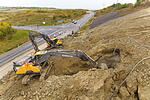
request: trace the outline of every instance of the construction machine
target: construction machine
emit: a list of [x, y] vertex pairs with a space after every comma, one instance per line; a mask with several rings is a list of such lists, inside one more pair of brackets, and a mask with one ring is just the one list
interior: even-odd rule
[[33, 45], [34, 49], [36, 52], [40, 50], [39, 49], [36, 43], [35, 38], [43, 38], [47, 43], [47, 47], [50, 47], [50, 49], [54, 48], [63, 47], [63, 43], [61, 39], [57, 39], [57, 38], [50, 39], [48, 35], [39, 33], [33, 33], [29, 32], [29, 37]]
[[[89, 61], [92, 66], [95, 67], [97, 66], [97, 63], [89, 56], [85, 53], [79, 50], [68, 50], [52, 49], [43, 51], [39, 50], [35, 40], [33, 36], [35, 36], [30, 33], [29, 32], [29, 36], [32, 43], [34, 47], [35, 51], [34, 55], [29, 57], [26, 57], [16, 62], [13, 62], [13, 68], [14, 72], [18, 75], [23, 75], [24, 77], [22, 81], [22, 84], [28, 84], [29, 80], [30, 82], [31, 77], [35, 76], [36, 75], [40, 75], [40, 80], [44, 80], [46, 75], [48, 74], [53, 66], [53, 64], [49, 64], [52, 66], [46, 67], [47, 66], [49, 62], [48, 63], [48, 59], [53, 57], [70, 58], [78, 58], [84, 61]], [[47, 36], [46, 38], [43, 36], [46, 36], [41, 34], [40, 33], [40, 37], [41, 35], [44, 37], [43, 38], [47, 39], [46, 41], [48, 40]], [[36, 35], [37, 38], [39, 36], [37, 35]]]
[[39, 51], [35, 53], [33, 57], [29, 56], [31, 57], [26, 57], [22, 59], [19, 61], [13, 63], [13, 68], [16, 74], [19, 75], [25, 75], [24, 80], [23, 78], [22, 84], [27, 84], [31, 77], [36, 75], [40, 75], [43, 76], [39, 78], [43, 80], [45, 76], [44, 76], [41, 74], [47, 75], [45, 74], [46, 73], [48, 73], [47, 70], [48, 72], [50, 68], [47, 68], [45, 72], [44, 74], [43, 72], [42, 69], [47, 65], [48, 61], [48, 59], [54, 57], [71, 58], [78, 58], [84, 61], [88, 61], [92, 64], [91, 65], [95, 67], [97, 65], [95, 61], [89, 56], [85, 53], [79, 50], [65, 50], [51, 49], [53, 50], [43, 51]]

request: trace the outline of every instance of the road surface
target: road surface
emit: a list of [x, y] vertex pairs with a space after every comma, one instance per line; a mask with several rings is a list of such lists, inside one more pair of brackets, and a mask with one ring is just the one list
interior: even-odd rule
[[91, 29], [96, 27], [104, 23], [109, 21], [120, 17], [118, 12], [112, 12], [108, 14], [100, 17], [95, 18], [90, 26]]
[[[63, 38], [68, 35], [71, 34], [73, 33], [71, 32], [76, 32], [85, 24], [94, 16], [94, 12], [89, 12], [89, 14], [84, 15], [81, 19], [77, 20], [77, 24], [70, 23], [61, 25], [53, 26], [39, 26], [39, 27], [35, 29], [35, 27], [31, 26], [13, 26], [13, 28], [18, 29], [26, 30], [30, 30], [39, 32], [43, 34], [46, 34], [52, 37], [56, 37]], [[17, 57], [26, 52], [32, 49], [33, 49], [31, 42], [28, 42], [24, 44], [15, 49], [10, 51], [6, 53], [1, 55], [0, 58], [0, 66], [1, 66]], [[38, 46], [39, 45], [43, 43], [45, 42], [41, 39], [38, 39], [37, 42]]]

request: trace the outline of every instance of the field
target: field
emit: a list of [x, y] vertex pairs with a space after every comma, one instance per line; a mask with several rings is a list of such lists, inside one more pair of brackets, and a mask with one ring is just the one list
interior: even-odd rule
[[6, 8], [0, 8], [0, 11], [8, 11], [10, 9]]
[[[34, 9], [26, 10], [28, 9], [24, 9], [20, 10], [9, 11], [3, 12], [5, 11], [0, 12], [0, 19], [12, 25], [19, 26], [35, 25], [39, 24], [37, 25], [43, 26], [56, 25], [63, 24], [71, 22], [71, 19], [76, 19], [74, 20], [81, 18], [85, 13], [86, 15], [86, 10], [79, 10], [81, 9], [75, 10], [69, 10], [53, 9]], [[62, 23], [57, 22], [59, 21], [62, 21]], [[45, 22], [45, 24], [42, 23]]]
[[26, 42], [29, 41], [28, 36], [28, 31], [21, 30], [17, 30], [16, 33], [13, 34], [11, 39], [8, 39], [0, 40], [0, 54], [1, 54], [13, 49]]

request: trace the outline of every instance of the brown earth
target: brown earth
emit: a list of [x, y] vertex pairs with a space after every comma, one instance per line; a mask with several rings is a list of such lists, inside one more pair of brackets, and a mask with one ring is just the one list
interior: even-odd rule
[[[88, 62], [83, 62], [78, 59], [74, 59], [54, 58], [49, 60], [54, 62], [55, 70], [56, 71], [52, 70], [51, 75], [44, 81], [40, 82], [38, 76], [32, 79], [29, 85], [21, 85], [22, 76], [18, 76], [11, 72], [7, 75], [1, 80], [0, 89], [0, 100], [109, 100], [111, 95], [113, 94], [119, 85], [125, 78], [129, 71], [134, 67], [136, 63], [140, 61], [141, 59], [150, 55], [149, 49], [150, 49], [149, 43], [150, 37], [149, 33], [150, 31], [150, 22], [149, 24], [150, 16], [150, 7], [130, 16], [119, 19], [98, 27], [91, 30], [87, 30], [87, 32], [80, 34], [76, 37], [69, 37], [65, 39], [64, 49], [77, 49], [81, 50], [85, 52], [89, 55], [95, 60], [101, 56], [103, 56], [114, 48], [120, 49], [121, 55], [121, 62], [117, 63], [114, 69], [112, 68], [106, 70], [100, 69], [91, 68]], [[125, 82], [122, 86], [117, 94], [112, 100], [150, 100], [150, 94], [149, 96], [150, 88], [150, 59], [148, 59], [139, 64], [135, 70]]]

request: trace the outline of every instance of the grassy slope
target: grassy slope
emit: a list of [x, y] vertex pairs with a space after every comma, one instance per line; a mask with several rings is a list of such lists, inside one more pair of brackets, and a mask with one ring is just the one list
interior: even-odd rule
[[17, 30], [17, 32], [13, 34], [12, 39], [8, 40], [9, 39], [1, 40], [0, 41], [0, 54], [1, 54], [8, 51], [13, 49], [14, 48], [15, 48], [24, 43], [28, 41], [29, 41], [28, 35], [28, 31], [21, 30]]

